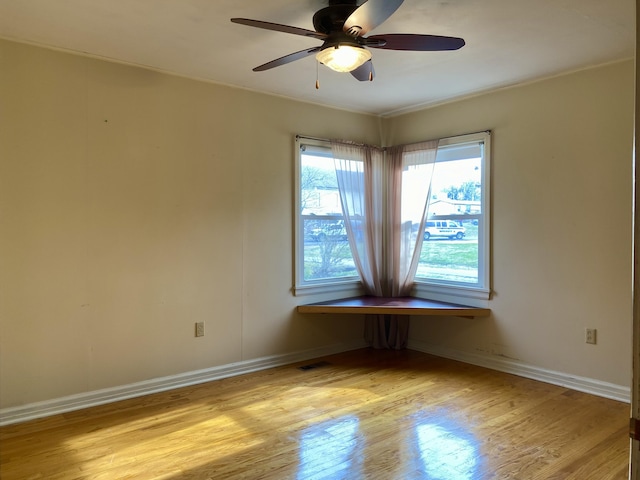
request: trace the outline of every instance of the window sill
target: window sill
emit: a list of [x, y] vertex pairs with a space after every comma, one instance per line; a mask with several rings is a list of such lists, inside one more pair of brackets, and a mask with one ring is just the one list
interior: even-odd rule
[[328, 294], [335, 294], [341, 297], [347, 297], [363, 295], [364, 291], [363, 287], [360, 281], [356, 281], [337, 282], [329, 284], [313, 284], [296, 286], [292, 289], [295, 296], [302, 296]]
[[491, 299], [491, 290], [487, 289], [460, 286], [456, 285], [447, 285], [429, 284], [418, 281], [414, 283], [413, 295], [417, 297], [425, 298], [437, 301], [456, 303], [465, 303], [469, 302], [476, 303], [480, 302], [484, 304]]

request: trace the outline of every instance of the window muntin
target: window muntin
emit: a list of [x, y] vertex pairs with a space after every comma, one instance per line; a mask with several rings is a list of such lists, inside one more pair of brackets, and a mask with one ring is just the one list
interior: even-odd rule
[[418, 293], [434, 298], [440, 295], [466, 296], [474, 298], [488, 298], [489, 292], [489, 170], [489, 145], [490, 137], [488, 133], [481, 133], [440, 140], [432, 182], [431, 197], [426, 221], [420, 260], [415, 279]]
[[297, 256], [296, 261], [296, 292], [322, 285], [334, 285], [343, 290], [346, 284], [359, 287], [359, 279], [347, 237], [331, 148], [328, 141], [304, 139], [296, 141], [297, 167], [296, 178], [297, 182], [296, 233]]

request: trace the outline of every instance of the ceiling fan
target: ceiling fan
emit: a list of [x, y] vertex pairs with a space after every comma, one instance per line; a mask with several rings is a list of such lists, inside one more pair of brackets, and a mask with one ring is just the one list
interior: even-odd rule
[[404, 0], [367, 0], [358, 7], [357, 0], [329, 0], [329, 5], [313, 14], [314, 31], [302, 28], [257, 20], [242, 18], [231, 18], [232, 22], [249, 26], [313, 38], [324, 41], [322, 45], [292, 53], [276, 59], [254, 68], [253, 71], [263, 71], [301, 59], [314, 54], [319, 62], [339, 72], [349, 72], [360, 81], [373, 80], [374, 73], [369, 48], [412, 51], [432, 51], [457, 50], [466, 44], [462, 38], [431, 35], [409, 34], [384, 34], [365, 37], [366, 33], [380, 25], [398, 9]]

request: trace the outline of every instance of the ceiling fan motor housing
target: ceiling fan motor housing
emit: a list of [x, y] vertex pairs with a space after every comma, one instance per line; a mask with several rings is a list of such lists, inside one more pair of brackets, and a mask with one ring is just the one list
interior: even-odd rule
[[336, 32], [342, 32], [344, 23], [349, 17], [358, 7], [355, 3], [353, 5], [345, 4], [331, 5], [316, 12], [313, 17], [313, 25], [315, 30], [320, 33], [329, 34]]

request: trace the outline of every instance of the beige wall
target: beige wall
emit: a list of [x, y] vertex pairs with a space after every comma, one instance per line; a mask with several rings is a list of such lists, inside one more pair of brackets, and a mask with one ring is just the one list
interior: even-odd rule
[[[0, 191], [0, 296], [0, 407], [8, 407], [256, 358], [361, 340], [362, 321], [323, 320], [294, 316], [295, 299], [292, 295], [293, 147], [295, 133], [328, 137], [344, 136], [378, 144], [378, 118], [339, 111], [8, 42], [1, 42]], [[206, 321], [206, 337], [194, 338], [194, 322]]]
[[[492, 93], [391, 119], [385, 125], [388, 143], [396, 144], [488, 129], [492, 129], [492, 178], [493, 288], [496, 294], [489, 305], [494, 314], [488, 319], [413, 319], [412, 340], [464, 352], [494, 355], [517, 360], [529, 365], [627, 386], [631, 379], [632, 278], [632, 166], [634, 90], [634, 66], [632, 60]], [[598, 328], [597, 346], [584, 344], [585, 327]]]
[[[538, 366], [627, 386], [630, 373], [631, 287], [631, 144], [633, 120], [633, 63], [626, 62], [384, 120], [7, 42], [0, 45], [0, 409], [250, 359], [360, 340], [363, 326], [358, 319], [309, 318], [292, 314], [298, 300], [291, 295], [292, 263], [293, 137], [295, 133], [391, 144], [488, 129], [494, 130], [493, 186], [494, 280], [493, 316], [487, 320], [413, 319], [411, 339], [466, 351], [508, 356]], [[599, 342], [596, 347], [583, 344], [585, 326], [598, 328]], [[194, 338], [195, 321], [206, 321], [207, 336]]]

